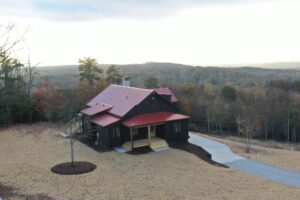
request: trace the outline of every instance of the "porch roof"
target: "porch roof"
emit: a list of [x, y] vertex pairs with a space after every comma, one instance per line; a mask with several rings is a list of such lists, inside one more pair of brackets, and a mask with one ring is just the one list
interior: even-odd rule
[[121, 120], [120, 119], [109, 114], [104, 114], [100, 116], [92, 119], [91, 122], [92, 122], [102, 127], [105, 127], [117, 122]]
[[167, 112], [158, 112], [156, 113], [144, 114], [133, 117], [123, 122], [123, 126], [124, 125], [128, 127], [136, 127], [154, 124], [157, 124], [166, 122], [179, 120], [191, 118], [188, 116], [187, 116], [179, 114]]

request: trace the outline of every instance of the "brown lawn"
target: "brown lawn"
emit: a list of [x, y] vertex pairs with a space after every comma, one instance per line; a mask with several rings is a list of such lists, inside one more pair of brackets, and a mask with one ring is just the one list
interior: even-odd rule
[[[51, 172], [49, 168], [58, 163], [65, 162], [70, 159], [69, 148], [69, 140], [60, 138], [55, 128], [50, 133], [43, 124], [37, 124], [30, 127], [25, 125], [19, 125], [9, 129], [1, 130], [0, 137], [0, 185], [12, 186], [19, 195], [12, 196], [4, 199], [22, 199], [26, 195], [44, 194], [56, 199], [110, 199], [229, 199], [285, 199], [299, 199], [300, 190], [287, 186], [275, 183], [234, 170], [210, 165], [192, 154], [179, 150], [174, 149], [159, 153], [152, 153], [140, 155], [120, 154], [113, 151], [104, 153], [100, 153], [79, 142], [75, 142], [75, 158], [79, 161], [88, 161], [97, 165], [96, 170], [87, 174], [70, 176], [66, 175], [58, 175]], [[0, 186], [0, 197], [2, 191]]]

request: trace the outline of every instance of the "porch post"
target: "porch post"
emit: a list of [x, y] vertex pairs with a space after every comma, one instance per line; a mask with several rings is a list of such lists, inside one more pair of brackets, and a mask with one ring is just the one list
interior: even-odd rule
[[149, 145], [151, 145], [151, 140], [150, 137], [151, 139], [150, 132], [150, 124], [148, 127], [148, 135]]
[[82, 124], [81, 125], [82, 133], [85, 134], [84, 120], [84, 116], [82, 114], [81, 121]]
[[131, 142], [131, 150], [133, 150], [133, 141], [132, 128], [130, 128]]

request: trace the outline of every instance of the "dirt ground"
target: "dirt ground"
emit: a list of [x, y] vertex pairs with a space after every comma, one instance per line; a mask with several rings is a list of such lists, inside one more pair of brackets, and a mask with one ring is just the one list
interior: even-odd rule
[[[96, 164], [97, 168], [91, 173], [79, 175], [58, 175], [51, 172], [50, 168], [56, 164], [68, 161], [70, 157], [69, 139], [61, 139], [55, 128], [49, 132], [44, 124], [38, 124], [31, 126], [19, 125], [12, 128], [0, 131], [0, 184], [13, 187], [24, 195], [31, 195], [42, 194], [57, 199], [91, 200], [96, 199], [220, 199], [224, 200], [241, 199], [253, 200], [258, 199], [290, 199], [299, 199], [300, 190], [287, 186], [275, 183], [231, 169], [214, 166], [202, 160], [190, 153], [175, 149], [157, 153], [152, 152], [147, 154], [139, 155], [121, 154], [113, 151], [100, 153], [79, 142], [75, 142], [74, 146], [75, 152], [75, 160], [86, 161]], [[20, 197], [11, 197], [6, 199], [23, 199]]]
[[262, 161], [273, 165], [295, 171], [300, 173], [300, 151], [295, 151], [293, 147], [290, 147], [286, 144], [282, 144], [278, 142], [276, 145], [274, 141], [273, 144], [271, 144], [276, 146], [276, 148], [266, 147], [271, 145], [270, 143], [264, 144], [260, 141], [253, 140], [254, 145], [251, 145], [251, 153], [245, 153], [245, 144], [242, 140], [238, 140], [231, 137], [226, 138], [218, 137], [213, 136], [204, 134], [199, 134], [205, 137], [221, 142], [228, 145], [234, 153], [238, 154], [242, 156], [256, 160]]

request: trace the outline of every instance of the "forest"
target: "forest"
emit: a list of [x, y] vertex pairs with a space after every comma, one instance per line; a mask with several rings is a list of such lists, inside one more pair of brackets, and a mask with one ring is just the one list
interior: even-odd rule
[[50, 66], [50, 67], [35, 65], [30, 62], [30, 56], [25, 63], [15, 57], [11, 50], [18, 42], [5, 43], [0, 46], [0, 126], [8, 126], [18, 123], [33, 123], [39, 121], [60, 122], [64, 123], [70, 120], [84, 108], [87, 101], [96, 95], [110, 84], [120, 84], [122, 76], [127, 76], [131, 77], [132, 86], [145, 88], [168, 87], [173, 91], [179, 100], [180, 112], [191, 116], [189, 127], [191, 130], [226, 135], [234, 135], [265, 140], [269, 139], [293, 143], [300, 142], [300, 70], [296, 68], [292, 69], [272, 69], [247, 66], [235, 67], [210, 67], [192, 66], [170, 63], [160, 63], [150, 62], [142, 64], [122, 65], [101, 65], [96, 59], [88, 57], [78, 58], [78, 65], [62, 66]]

